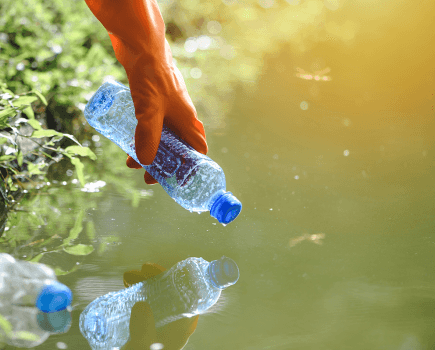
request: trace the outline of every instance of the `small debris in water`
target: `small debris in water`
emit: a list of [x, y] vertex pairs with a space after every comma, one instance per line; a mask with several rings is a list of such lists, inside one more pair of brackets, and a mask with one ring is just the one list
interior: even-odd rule
[[292, 247], [293, 247], [303, 241], [308, 240], [318, 245], [322, 245], [323, 243], [322, 239], [323, 240], [325, 236], [325, 234], [324, 233], [310, 234], [306, 233], [302, 235], [292, 239], [289, 242], [289, 246]]

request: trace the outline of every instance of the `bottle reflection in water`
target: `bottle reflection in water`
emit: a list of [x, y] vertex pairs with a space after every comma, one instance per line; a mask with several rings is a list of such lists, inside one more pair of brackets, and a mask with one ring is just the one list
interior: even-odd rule
[[[152, 164], [147, 166], [142, 165], [177, 203], [189, 211], [202, 212], [207, 211], [221, 223], [227, 224], [235, 219], [241, 210], [241, 202], [230, 192], [225, 191], [226, 185], [225, 176], [221, 167], [210, 158], [198, 152], [170, 131], [167, 127], [163, 125], [160, 144], [155, 158]], [[108, 81], [101, 86], [89, 101], [84, 110], [84, 114], [89, 124], [96, 130], [116, 144], [140, 164], [136, 155], [134, 135], [137, 123], [134, 106], [130, 91], [127, 87], [118, 82]]]
[[131, 310], [135, 303], [139, 301], [145, 301], [149, 303], [153, 312], [155, 323], [157, 328], [184, 317], [192, 317], [205, 312], [216, 303], [223, 289], [237, 282], [240, 274], [237, 265], [231, 258], [224, 257], [220, 259], [209, 262], [201, 258], [189, 258], [180, 262], [168, 270], [154, 277], [117, 292], [109, 293], [91, 302], [80, 315], [79, 328], [93, 349], [110, 349], [123, 346], [129, 339], [129, 326]]
[[[0, 306], [0, 313], [3, 313], [2, 309], [11, 305], [35, 306], [40, 310], [44, 312], [54, 312], [63, 310], [71, 304], [72, 298], [72, 291], [66, 286], [57, 281], [56, 276], [53, 270], [43, 264], [17, 260], [10, 255], [5, 253], [0, 253], [0, 295], [1, 299]], [[4, 303], [3, 300], [8, 301]]]
[[0, 344], [2, 340], [10, 345], [22, 348], [31, 348], [41, 344], [52, 334], [66, 333], [70, 327], [71, 323], [71, 312], [67, 309], [58, 312], [48, 313], [43, 313], [35, 307], [26, 307], [14, 305], [10, 305], [7, 309], [2, 308], [0, 315], [3, 319], [0, 329]]

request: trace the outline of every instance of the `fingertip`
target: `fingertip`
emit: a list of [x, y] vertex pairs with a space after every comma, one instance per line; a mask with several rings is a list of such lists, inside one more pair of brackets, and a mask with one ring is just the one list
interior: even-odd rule
[[128, 156], [126, 161], [126, 165], [130, 168], [135, 169], [142, 169], [142, 166], [138, 163], [130, 156]]
[[145, 172], [144, 177], [145, 183], [149, 184], [147, 185], [152, 185], [158, 183], [158, 181], [157, 181], [147, 172]]

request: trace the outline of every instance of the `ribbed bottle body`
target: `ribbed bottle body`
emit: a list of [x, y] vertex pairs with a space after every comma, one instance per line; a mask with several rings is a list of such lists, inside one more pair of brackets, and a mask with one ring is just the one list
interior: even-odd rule
[[[152, 164], [147, 166], [142, 165], [160, 184], [165, 190], [176, 202], [189, 211], [201, 212], [210, 210], [213, 198], [219, 191], [225, 190], [225, 175], [220, 166], [208, 157], [198, 152], [170, 131], [167, 127], [163, 125], [160, 144], [155, 158]], [[136, 154], [134, 137], [137, 123], [134, 106], [130, 91], [127, 87], [117, 82], [110, 81], [103, 84], [89, 101], [84, 112], [87, 121], [93, 128], [116, 144], [140, 164]]]
[[79, 326], [82, 333], [94, 349], [105, 349], [122, 346], [129, 340], [129, 325], [132, 308], [136, 302], [143, 301], [148, 302], [152, 310], [156, 326], [158, 328], [183, 317], [191, 317], [204, 312], [218, 300], [221, 290], [211, 285], [208, 276], [208, 262], [201, 258], [188, 258], [155, 277], [139, 283], [121, 291], [109, 293], [95, 300], [87, 306], [80, 316]]

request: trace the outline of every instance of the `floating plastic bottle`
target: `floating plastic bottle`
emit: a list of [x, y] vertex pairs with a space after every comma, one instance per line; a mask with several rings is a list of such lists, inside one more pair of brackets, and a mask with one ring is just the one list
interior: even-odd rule
[[[141, 164], [146, 171], [157, 180], [169, 195], [179, 204], [187, 210], [200, 213], [206, 211], [210, 211], [210, 215], [217, 219], [220, 223], [227, 224], [235, 219], [240, 212], [242, 207], [241, 202], [230, 192], [226, 192], [226, 185], [224, 172], [218, 164], [208, 157], [198, 152], [170, 131], [167, 127], [163, 126], [159, 147], [155, 158], [152, 164], [147, 166]], [[127, 87], [117, 81], [108, 81], [99, 88], [89, 101], [84, 110], [84, 114], [89, 124], [100, 133], [116, 144], [140, 164], [136, 155], [134, 138], [137, 121], [133, 102], [130, 91]]]
[[0, 253], [0, 313], [2, 313], [2, 309], [10, 304], [21, 306], [30, 306], [37, 307], [40, 311], [49, 313], [64, 310], [71, 304], [72, 298], [72, 292], [67, 286], [57, 281], [54, 271], [48, 267], [42, 264], [16, 260], [11, 255], [4, 253]]
[[11, 305], [6, 309], [3, 307], [0, 311], [0, 315], [4, 318], [0, 328], [0, 343], [3, 341], [12, 346], [23, 348], [31, 348], [41, 344], [52, 334], [66, 333], [70, 327], [71, 323], [71, 312], [66, 309], [57, 312], [47, 313], [43, 313], [35, 307], [28, 307], [15, 305]]
[[237, 282], [240, 274], [237, 265], [231, 258], [223, 257], [221, 259], [208, 262], [201, 258], [189, 258], [178, 263], [171, 268], [152, 278], [117, 292], [112, 292], [98, 298], [89, 304], [81, 314], [79, 324], [80, 330], [93, 349], [110, 349], [123, 346], [129, 339], [129, 325], [132, 308], [137, 301], [146, 301], [151, 307], [157, 328], [184, 317], [191, 317], [204, 313], [217, 302], [223, 289]]

